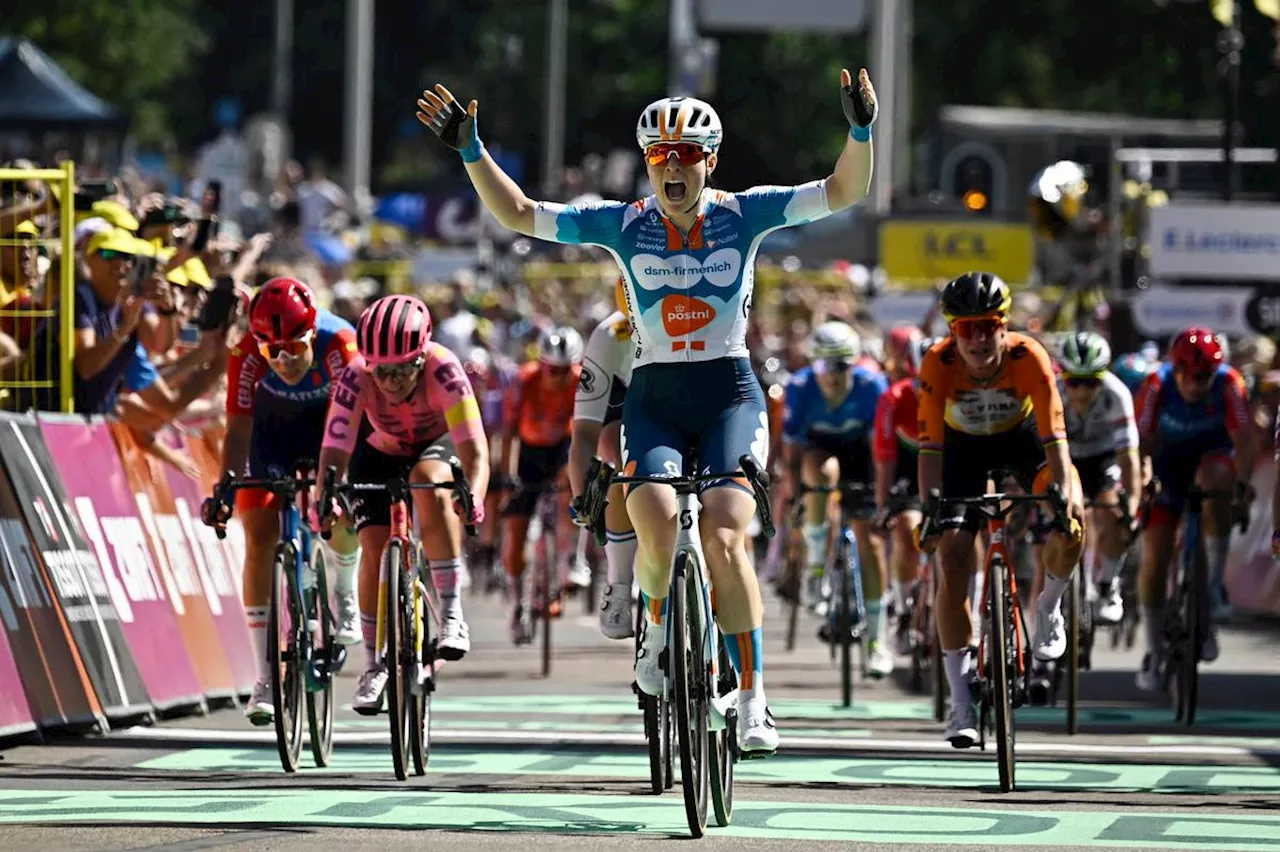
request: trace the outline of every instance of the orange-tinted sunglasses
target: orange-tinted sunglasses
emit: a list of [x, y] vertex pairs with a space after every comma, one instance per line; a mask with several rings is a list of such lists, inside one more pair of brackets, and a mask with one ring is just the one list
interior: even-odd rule
[[263, 357], [270, 361], [276, 361], [286, 357], [293, 360], [303, 357], [307, 353], [314, 335], [313, 331], [309, 331], [302, 336], [292, 340], [281, 342], [268, 342], [258, 341], [258, 348]]
[[976, 337], [990, 337], [1007, 325], [1007, 319], [1002, 317], [988, 316], [978, 317], [960, 318], [952, 321], [951, 330], [958, 338], [969, 339]]
[[693, 166], [705, 158], [704, 150], [697, 144], [685, 142], [675, 142], [673, 143], [657, 143], [649, 146], [645, 152], [646, 159], [649, 165], [655, 166], [664, 165], [672, 153], [676, 155], [678, 162], [684, 166]]

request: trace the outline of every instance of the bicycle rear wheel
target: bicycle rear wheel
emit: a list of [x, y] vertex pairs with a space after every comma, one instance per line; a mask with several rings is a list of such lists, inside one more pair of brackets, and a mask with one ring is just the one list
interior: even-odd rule
[[1068, 734], [1076, 735], [1078, 726], [1078, 709], [1081, 642], [1081, 615], [1084, 604], [1080, 572], [1084, 566], [1078, 565], [1077, 570], [1072, 573], [1065, 599], [1068, 611], [1064, 613], [1068, 634], [1067, 648], [1065, 652], [1067, 705], [1066, 710], [1066, 729]]
[[835, 619], [836, 635], [832, 637], [833, 642], [839, 642], [839, 663], [841, 671], [841, 701], [843, 707], [851, 707], [853, 692], [853, 662], [854, 626], [856, 618], [853, 584], [853, 572], [847, 542], [842, 535], [838, 540], [835, 563], [838, 587], [836, 598], [837, 610]]
[[[724, 729], [709, 733], [708, 753], [710, 760], [709, 772], [712, 803], [717, 825], [721, 827], [729, 826], [732, 816], [733, 800], [734, 766], [737, 759], [736, 710], [731, 707], [726, 714], [726, 724]], [[719, 657], [716, 695], [726, 695], [737, 688], [737, 678], [722, 637], [719, 639]]]
[[383, 568], [387, 573], [385, 611], [386, 658], [387, 674], [386, 690], [394, 773], [397, 780], [407, 780], [411, 743], [411, 702], [407, 679], [409, 666], [406, 665], [406, 655], [411, 654], [412, 640], [412, 620], [406, 617], [406, 601], [411, 597], [403, 590], [407, 556], [399, 540], [391, 540], [387, 546]]
[[415, 567], [414, 624], [421, 639], [412, 645], [414, 649], [411, 675], [406, 681], [410, 686], [408, 697], [410, 705], [411, 748], [415, 775], [421, 776], [425, 774], [430, 756], [431, 700], [435, 685], [434, 666], [437, 639], [433, 634], [432, 618], [427, 616], [427, 588], [422, 579], [420, 555]]
[[326, 569], [320, 549], [316, 549], [314, 569], [316, 584], [308, 596], [307, 609], [309, 620], [316, 623], [317, 629], [311, 636], [312, 665], [319, 676], [320, 688], [306, 691], [306, 700], [311, 752], [317, 768], [327, 766], [332, 756], [334, 699], [331, 663], [334, 649], [333, 620], [329, 602]]
[[551, 626], [553, 619], [553, 595], [559, 594], [555, 581], [557, 559], [554, 523], [549, 530], [544, 526], [541, 566], [537, 575], [542, 603], [542, 617], [541, 672], [543, 677], [549, 677], [551, 672], [552, 649]]
[[301, 642], [305, 626], [296, 598], [292, 576], [295, 569], [295, 552], [292, 544], [282, 542], [277, 545], [272, 567], [267, 633], [268, 642], [267, 655], [271, 663], [271, 682], [277, 749], [284, 772], [296, 772], [302, 744], [302, 708], [304, 688], [303, 677], [300, 664]]
[[1198, 665], [1201, 633], [1204, 629], [1201, 602], [1208, 600], [1206, 559], [1201, 547], [1196, 547], [1193, 553], [1192, 576], [1181, 584], [1181, 600], [1182, 638], [1175, 656], [1177, 660], [1174, 681], [1176, 720], [1182, 721], [1189, 726], [1194, 723], [1198, 697]]
[[986, 590], [990, 601], [990, 638], [989, 657], [992, 700], [995, 712], [995, 733], [1000, 784], [1002, 792], [1010, 792], [1015, 789], [1015, 765], [1012, 697], [1012, 679], [1016, 674], [1016, 661], [1011, 672], [1011, 658], [1016, 658], [1016, 652], [1011, 646], [1013, 629], [1012, 604], [1006, 591], [1007, 567], [999, 557], [992, 557], [990, 568], [990, 588]]
[[679, 746], [683, 794], [688, 825], [693, 836], [698, 839], [705, 834], [710, 784], [708, 758], [708, 719], [705, 648], [700, 604], [697, 599], [699, 584], [690, 574], [701, 569], [687, 552], [682, 551], [675, 557], [670, 598], [671, 638], [669, 657], [672, 664], [673, 698], [676, 710], [677, 741]]
[[785, 639], [785, 648], [787, 652], [795, 651], [803, 584], [803, 569], [799, 543], [793, 540], [788, 542], [784, 555], [783, 578], [780, 587], [787, 614], [787, 625]]

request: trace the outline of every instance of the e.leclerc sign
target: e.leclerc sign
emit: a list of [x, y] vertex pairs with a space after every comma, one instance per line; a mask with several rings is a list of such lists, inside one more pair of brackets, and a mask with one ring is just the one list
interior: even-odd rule
[[1150, 214], [1148, 240], [1150, 251], [1150, 273], [1165, 278], [1204, 278], [1242, 280], [1280, 280], [1280, 205], [1244, 205], [1188, 204], [1154, 208]]

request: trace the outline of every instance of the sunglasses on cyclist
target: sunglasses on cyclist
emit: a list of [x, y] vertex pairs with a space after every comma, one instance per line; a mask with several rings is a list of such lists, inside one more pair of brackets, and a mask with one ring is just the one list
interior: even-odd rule
[[676, 156], [678, 161], [682, 166], [692, 166], [704, 159], [705, 154], [701, 146], [693, 143], [681, 142], [657, 143], [649, 146], [645, 152], [646, 159], [649, 165], [658, 166], [665, 164], [673, 152]]
[[1192, 372], [1185, 369], [1178, 370], [1185, 379], [1195, 384], [1204, 385], [1210, 383], [1215, 376], [1215, 372]]
[[1102, 382], [1102, 378], [1097, 376], [1065, 376], [1063, 380], [1064, 385], [1068, 388], [1085, 388], [1092, 389], [1101, 386]]
[[963, 318], [952, 321], [951, 330], [956, 337], [968, 340], [977, 337], [992, 337], [1007, 324], [1006, 319], [999, 317], [976, 317], [974, 318]]
[[295, 339], [281, 342], [270, 342], [258, 341], [258, 348], [263, 357], [270, 361], [289, 360], [296, 360], [306, 355], [314, 335], [314, 330], [310, 330], [300, 337]]
[[847, 373], [853, 366], [853, 362], [851, 359], [840, 357], [842, 358], [823, 358], [815, 359], [813, 363], [813, 368], [815, 373], [823, 375]]
[[400, 364], [374, 366], [373, 373], [375, 378], [382, 381], [405, 380], [413, 376], [422, 367], [422, 359], [418, 358], [412, 361]]

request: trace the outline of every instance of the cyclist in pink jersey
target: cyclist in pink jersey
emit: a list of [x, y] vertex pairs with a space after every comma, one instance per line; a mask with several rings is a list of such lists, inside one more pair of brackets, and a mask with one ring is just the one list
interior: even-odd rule
[[[350, 482], [382, 484], [406, 473], [410, 482], [446, 482], [452, 480], [450, 458], [459, 459], [475, 497], [476, 523], [481, 522], [489, 475], [488, 445], [473, 389], [456, 354], [431, 340], [431, 317], [425, 304], [410, 296], [389, 296], [375, 302], [361, 316], [356, 335], [361, 358], [349, 364], [338, 379], [330, 402], [319, 466], [322, 471], [332, 464]], [[460, 660], [470, 648], [469, 635], [457, 590], [461, 561], [461, 522], [447, 491], [417, 491], [412, 498], [422, 544], [444, 612], [439, 651], [444, 660]], [[366, 661], [352, 704], [356, 711], [370, 716], [379, 711], [388, 673], [376, 658], [376, 621], [380, 554], [389, 534], [390, 504], [385, 493], [364, 493], [351, 507], [364, 555], [361, 564], [359, 597]]]

